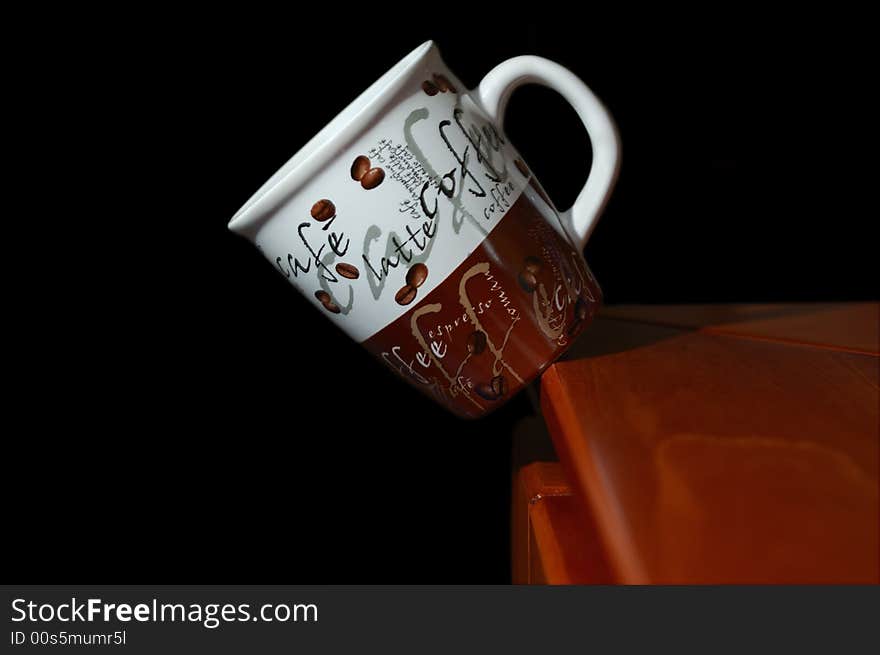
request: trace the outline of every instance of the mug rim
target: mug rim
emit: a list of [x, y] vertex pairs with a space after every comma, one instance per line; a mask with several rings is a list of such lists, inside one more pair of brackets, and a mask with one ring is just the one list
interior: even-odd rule
[[414, 49], [400, 60], [353, 100], [308, 141], [290, 158], [241, 206], [228, 223], [228, 228], [233, 231], [243, 233], [253, 230], [267, 217], [307, 179], [319, 171], [330, 158], [326, 153], [336, 153], [340, 148], [336, 146], [356, 136], [385, 105], [389, 97], [393, 97], [404, 85], [413, 69], [419, 65], [435, 47], [434, 40], [427, 40]]

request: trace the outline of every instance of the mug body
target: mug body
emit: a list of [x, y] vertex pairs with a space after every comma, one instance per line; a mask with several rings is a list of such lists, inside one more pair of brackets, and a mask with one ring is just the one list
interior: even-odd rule
[[564, 352], [595, 315], [601, 298], [601, 291], [554, 206], [502, 130], [493, 123], [429, 42], [417, 49], [373, 85], [290, 160], [241, 208], [229, 227], [251, 238], [277, 271], [309, 298], [318, 310], [410, 384], [462, 417], [479, 417], [500, 406]]

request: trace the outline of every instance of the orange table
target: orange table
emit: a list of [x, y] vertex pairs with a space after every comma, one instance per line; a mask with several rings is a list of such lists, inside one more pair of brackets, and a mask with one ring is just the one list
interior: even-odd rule
[[560, 462], [544, 461], [522, 466], [517, 472], [514, 494], [514, 582], [584, 583], [877, 582], [880, 568], [878, 489], [878, 400], [880, 396], [878, 303], [853, 304], [660, 307], [608, 307], [567, 357], [550, 368], [542, 378], [541, 402], [548, 430]]

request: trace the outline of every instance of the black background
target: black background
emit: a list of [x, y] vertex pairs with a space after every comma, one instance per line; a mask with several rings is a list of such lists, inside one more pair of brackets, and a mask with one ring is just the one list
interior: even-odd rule
[[[416, 395], [323, 320], [246, 242], [225, 231], [229, 217], [268, 176], [375, 78], [425, 39], [436, 39], [448, 64], [470, 87], [505, 57], [540, 54], [573, 69], [602, 98], [618, 121], [623, 142], [621, 181], [585, 253], [610, 303], [876, 299], [873, 215], [854, 199], [869, 181], [852, 156], [864, 140], [859, 95], [866, 79], [849, 77], [863, 58], [856, 28], [864, 18], [793, 15], [778, 20], [742, 9], [600, 13], [586, 6], [587, 18], [537, 4], [524, 16], [510, 6], [475, 4], [390, 10], [328, 8], [323, 18], [270, 13], [81, 15], [9, 23], [28, 37], [10, 61], [18, 116], [10, 130], [22, 141], [3, 246], [10, 311], [8, 455], [4, 465], [8, 558], [19, 581], [374, 583], [480, 583], [509, 581], [510, 431], [515, 420], [534, 411], [524, 394], [484, 422], [460, 423]], [[583, 183], [590, 157], [588, 140], [571, 108], [550, 91], [530, 87], [514, 94], [506, 129], [559, 206], [568, 207]]]

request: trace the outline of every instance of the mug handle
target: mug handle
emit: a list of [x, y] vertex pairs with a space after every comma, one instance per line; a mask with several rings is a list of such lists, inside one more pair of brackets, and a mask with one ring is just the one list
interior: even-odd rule
[[574, 232], [579, 248], [583, 249], [609, 197], [617, 178], [620, 162], [620, 139], [612, 117], [591, 90], [573, 73], [555, 62], [536, 56], [519, 56], [502, 62], [487, 74], [476, 89], [476, 96], [483, 108], [497, 125], [503, 128], [503, 119], [507, 104], [513, 91], [522, 85], [534, 83], [543, 85], [556, 91], [573, 106], [585, 126], [591, 141], [593, 152], [592, 164], [586, 183], [571, 208], [561, 213], [562, 218]]

